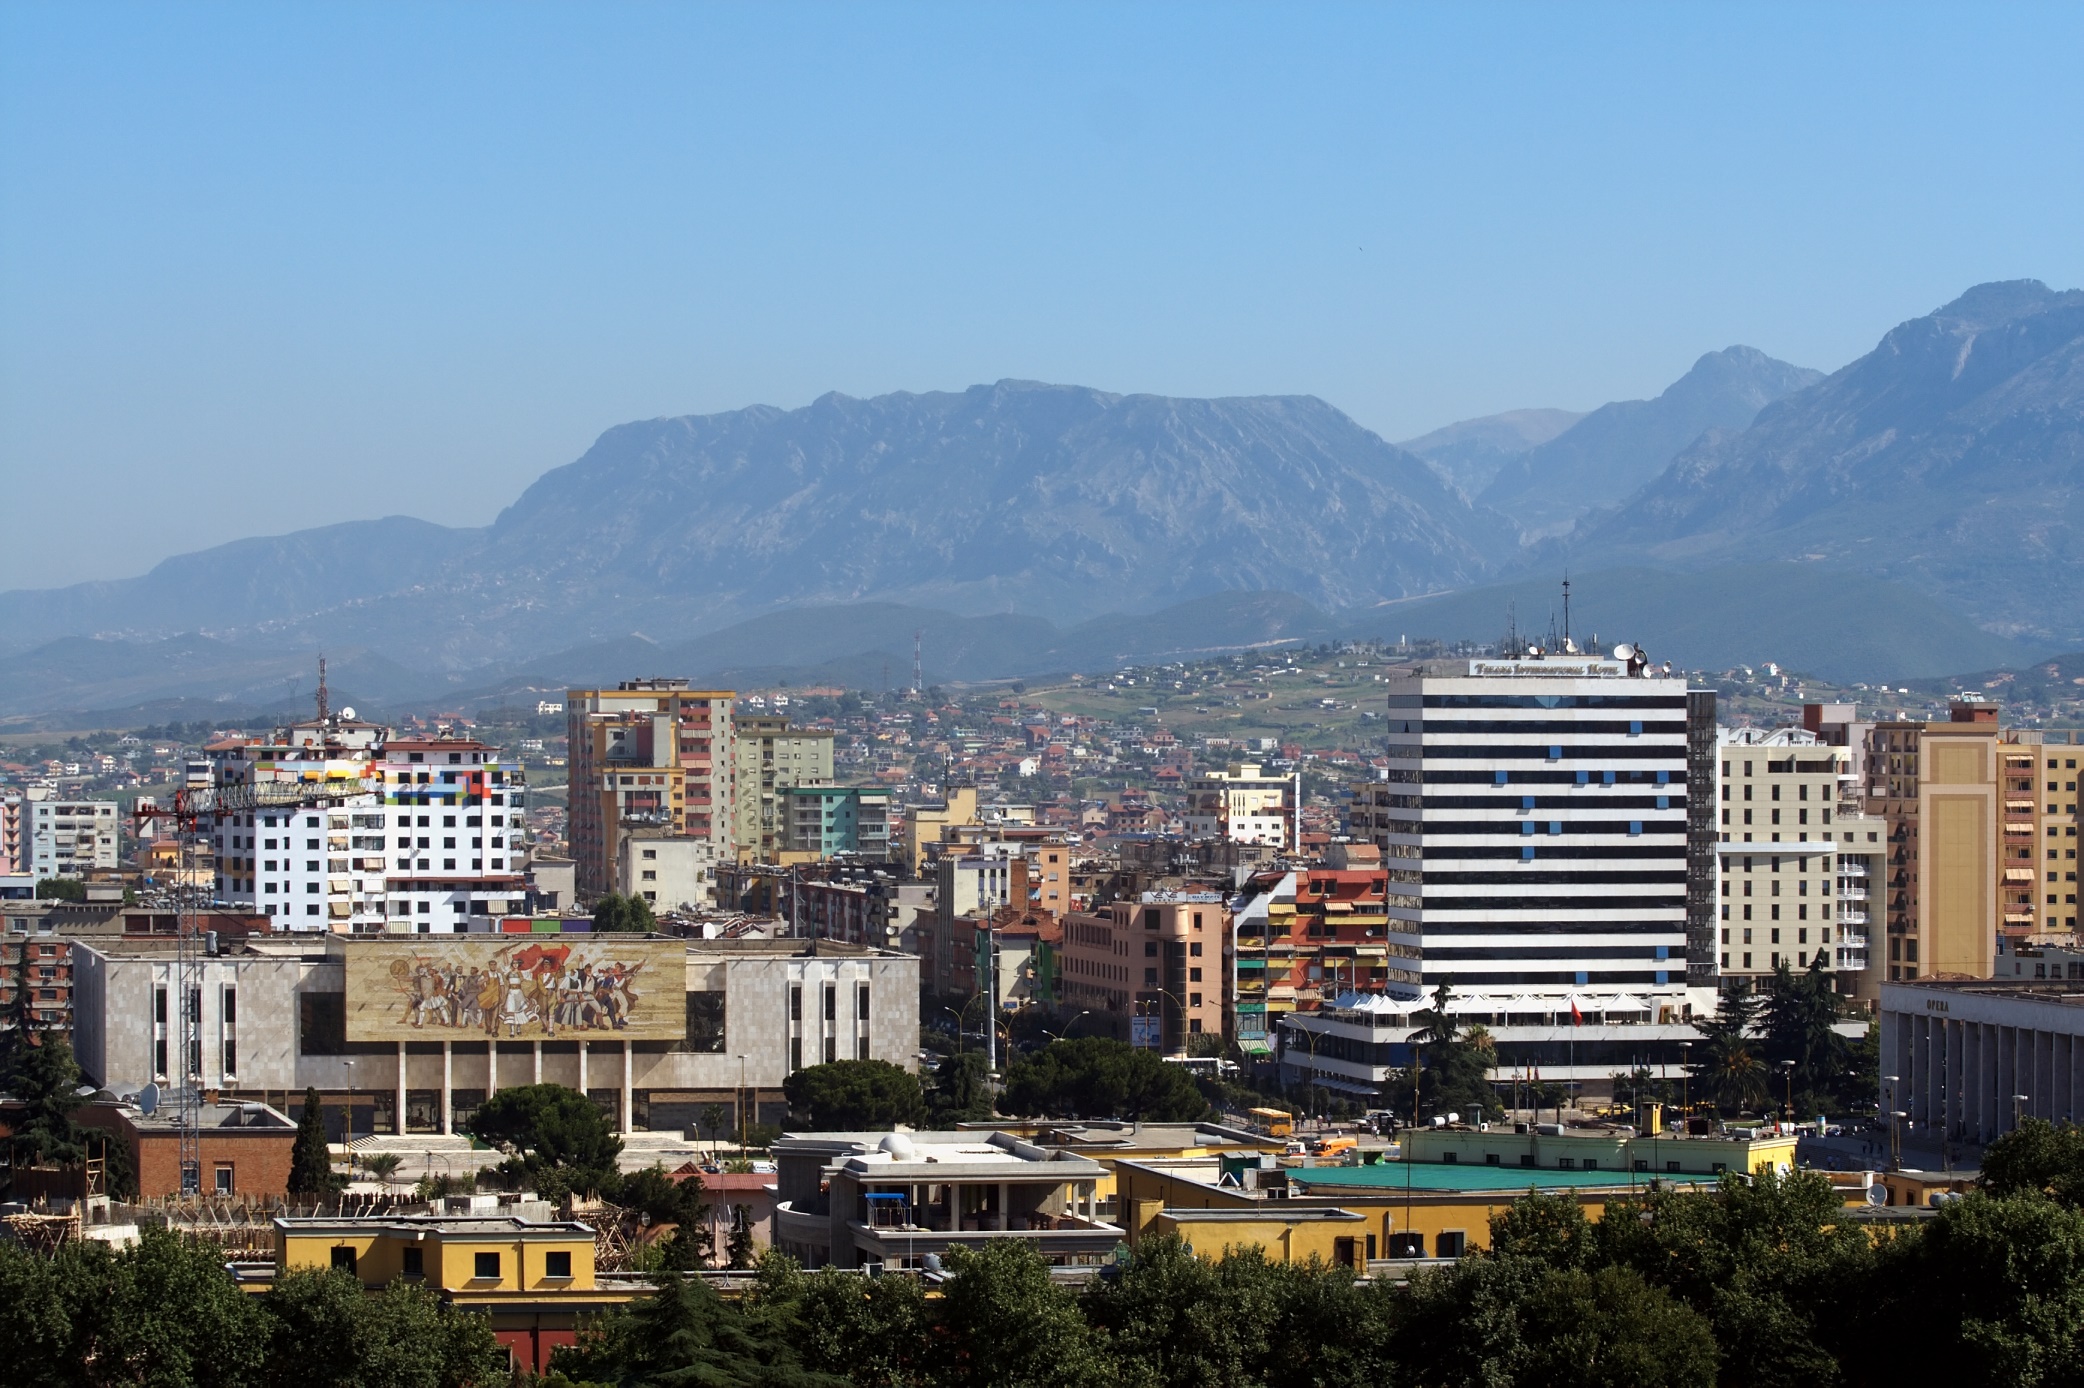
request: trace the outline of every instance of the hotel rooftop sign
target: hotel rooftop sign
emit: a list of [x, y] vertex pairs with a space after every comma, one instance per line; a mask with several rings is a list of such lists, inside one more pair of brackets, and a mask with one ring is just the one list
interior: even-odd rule
[[1560, 659], [1510, 659], [1472, 660], [1468, 662], [1468, 674], [1473, 677], [1536, 676], [1558, 678], [1620, 678], [1626, 676], [1627, 662], [1617, 660], [1564, 658]]

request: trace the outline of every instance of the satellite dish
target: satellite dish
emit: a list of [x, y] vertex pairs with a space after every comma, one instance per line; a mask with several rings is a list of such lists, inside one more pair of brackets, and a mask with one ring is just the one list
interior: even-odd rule
[[1635, 653], [1634, 647], [1628, 643], [1623, 642], [1616, 645], [1613, 649], [1613, 655], [1615, 659], [1623, 661], [1629, 660]]
[[1886, 1205], [1888, 1198], [1888, 1193], [1885, 1187], [1879, 1184], [1875, 1184], [1868, 1187], [1865, 1194], [1865, 1202], [1870, 1206], [1877, 1206]]
[[356, 719], [356, 711], [352, 706], [344, 707], [340, 710], [340, 718], [344, 721], [351, 722]]
[[154, 1114], [160, 1102], [160, 1091], [156, 1083], [148, 1083], [137, 1095], [137, 1105], [141, 1114], [148, 1117]]

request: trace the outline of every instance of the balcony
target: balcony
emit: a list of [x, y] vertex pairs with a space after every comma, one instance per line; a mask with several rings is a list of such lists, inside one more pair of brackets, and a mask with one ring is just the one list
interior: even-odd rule
[[1869, 899], [1869, 893], [1865, 888], [1841, 886], [1838, 895], [1841, 900], [1850, 901], [1865, 901]]

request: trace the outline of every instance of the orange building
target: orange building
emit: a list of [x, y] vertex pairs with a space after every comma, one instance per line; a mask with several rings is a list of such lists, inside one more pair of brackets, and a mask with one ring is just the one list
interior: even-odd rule
[[1065, 915], [1058, 990], [1061, 1009], [1068, 1014], [1091, 1013], [1080, 1033], [1107, 1035], [1172, 1054], [1184, 1054], [1193, 1035], [1224, 1036], [1229, 974], [1230, 913], [1220, 894], [1212, 891], [1150, 891], [1131, 901]]
[[731, 861], [735, 850], [735, 741], [732, 691], [694, 691], [681, 679], [624, 680], [615, 690], [570, 690], [567, 697], [568, 743], [569, 838], [578, 895], [587, 900], [613, 890], [619, 843], [624, 825], [660, 828], [712, 843], [717, 861]]

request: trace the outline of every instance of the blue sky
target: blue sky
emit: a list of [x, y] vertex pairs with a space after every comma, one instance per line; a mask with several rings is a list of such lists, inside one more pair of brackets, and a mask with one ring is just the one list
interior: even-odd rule
[[1394, 440], [1481, 412], [1654, 395], [1703, 352], [1738, 342], [1826, 370], [1859, 355], [1887, 328], [1994, 277], [2084, 285], [2084, 7], [1682, 6], [94, 5], [0, 8], [0, 479], [10, 503], [8, 588], [136, 573], [163, 556], [236, 537], [393, 512], [480, 525], [536, 476], [624, 419], [1027, 377], [1171, 394], [1316, 393]]

